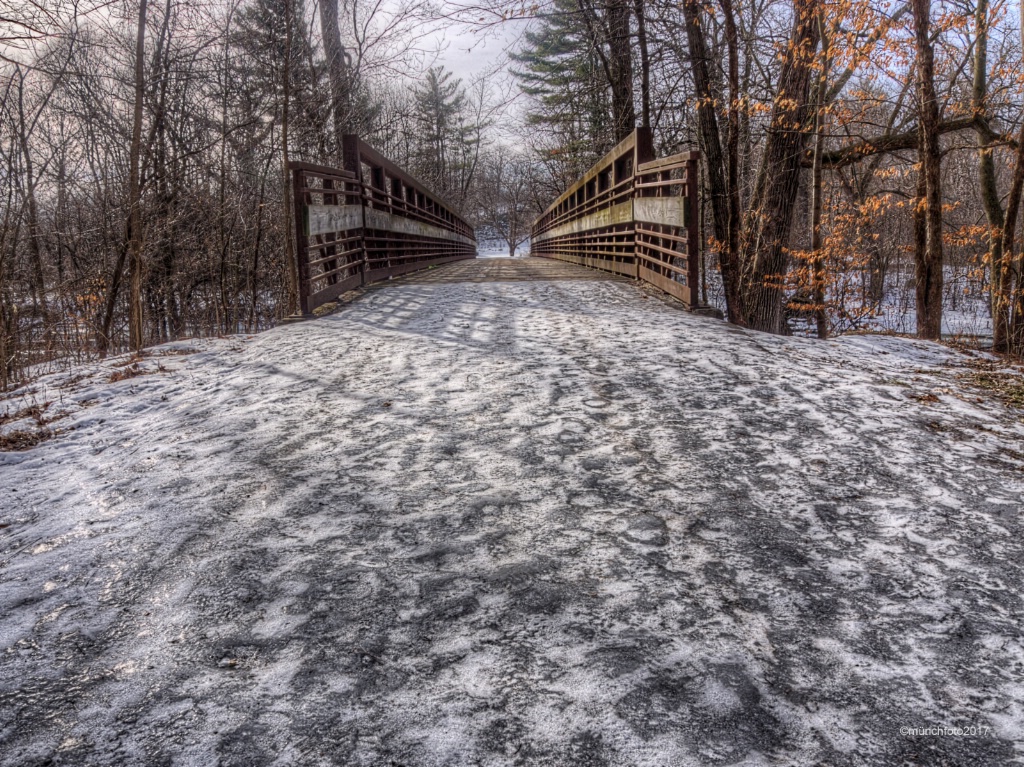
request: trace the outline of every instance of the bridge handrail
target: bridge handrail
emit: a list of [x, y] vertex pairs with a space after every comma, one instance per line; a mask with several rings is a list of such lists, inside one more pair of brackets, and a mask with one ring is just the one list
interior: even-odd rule
[[476, 257], [475, 230], [437, 195], [355, 135], [343, 137], [343, 169], [291, 161], [295, 218], [296, 256], [299, 279], [300, 312], [304, 315], [356, 287], [450, 261]]
[[[369, 171], [369, 180], [365, 181], [368, 205], [391, 213], [400, 213], [409, 218], [445, 228], [464, 235], [473, 238], [473, 228], [454, 212], [454, 207], [364, 141], [358, 140], [358, 164]], [[401, 188], [402, 194], [397, 193]]]
[[531, 231], [531, 253], [536, 256], [552, 258], [642, 279], [694, 306], [699, 303], [699, 215], [697, 180], [698, 152], [685, 152], [655, 160], [651, 130], [638, 128], [613, 148], [554, 201], [536, 220]]
[[[536, 233], [542, 233], [568, 220], [614, 204], [626, 198], [632, 191], [634, 167], [653, 158], [652, 135], [649, 130], [637, 129], [611, 149], [571, 186], [564, 192], [539, 216], [534, 225]], [[573, 199], [583, 191], [582, 203]]]
[[634, 210], [637, 277], [679, 298], [692, 307], [698, 305], [699, 262], [698, 151], [680, 153], [639, 165], [636, 172]]

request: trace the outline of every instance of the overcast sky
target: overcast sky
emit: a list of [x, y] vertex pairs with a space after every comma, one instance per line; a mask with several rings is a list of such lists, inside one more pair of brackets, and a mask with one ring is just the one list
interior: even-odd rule
[[514, 49], [526, 26], [523, 21], [514, 21], [484, 31], [472, 30], [461, 25], [451, 24], [437, 32], [437, 42], [445, 47], [438, 62], [468, 83], [485, 72], [505, 67], [507, 51]]

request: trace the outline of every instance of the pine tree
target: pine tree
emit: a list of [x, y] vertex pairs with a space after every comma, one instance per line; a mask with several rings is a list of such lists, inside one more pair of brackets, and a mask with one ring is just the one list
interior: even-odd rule
[[474, 169], [478, 129], [467, 116], [467, 97], [459, 79], [452, 79], [452, 73], [441, 67], [428, 70], [424, 83], [414, 90], [414, 116], [420, 131], [412, 160], [413, 172], [437, 193], [456, 206], [461, 207], [469, 186]]
[[[232, 39], [233, 46], [241, 55], [236, 57], [234, 78], [237, 90], [248, 92], [250, 101], [263, 104], [259, 111], [266, 115], [279, 115], [284, 96], [284, 66], [287, 57], [290, 110], [289, 141], [303, 154], [319, 160], [329, 155], [325, 145], [328, 137], [326, 128], [330, 103], [325, 77], [327, 65], [314, 57], [309, 27], [306, 21], [303, 0], [251, 0], [240, 10]], [[291, 46], [285, 37], [290, 14]]]
[[615, 137], [608, 84], [601, 67], [600, 58], [575, 0], [555, 0], [553, 13], [540, 21], [536, 29], [526, 32], [523, 49], [511, 56], [517, 66], [512, 71], [523, 91], [534, 99], [533, 108], [526, 114], [529, 124], [548, 130], [555, 142], [550, 152], [557, 157], [560, 165], [568, 165], [567, 175], [572, 178], [587, 168], [613, 146]]

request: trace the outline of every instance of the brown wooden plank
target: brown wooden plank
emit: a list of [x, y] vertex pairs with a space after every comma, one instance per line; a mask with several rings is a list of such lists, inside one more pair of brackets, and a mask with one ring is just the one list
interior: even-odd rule
[[637, 166], [637, 175], [643, 175], [654, 172], [677, 168], [685, 166], [689, 162], [699, 160], [699, 152], [695, 151], [689, 151], [680, 153], [642, 163]]
[[689, 306], [693, 306], [692, 295], [693, 291], [687, 286], [666, 277], [640, 265], [638, 268], [638, 278], [653, 285], [664, 292], [674, 296]]

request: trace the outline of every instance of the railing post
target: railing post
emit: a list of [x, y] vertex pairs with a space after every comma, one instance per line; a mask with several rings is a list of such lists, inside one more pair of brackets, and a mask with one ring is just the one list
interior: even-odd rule
[[361, 180], [361, 166], [359, 156], [359, 144], [360, 140], [357, 134], [346, 134], [343, 136], [342, 157], [342, 165], [343, 169], [355, 175], [358, 180]]
[[[639, 168], [641, 164], [653, 160], [655, 156], [653, 145], [653, 130], [648, 127], [637, 127], [634, 132], [633, 173], [629, 197], [631, 203], [638, 195], [637, 185], [639, 177]], [[641, 260], [637, 254], [637, 246], [639, 238], [637, 233], [638, 225], [634, 217], [628, 225], [633, 234], [628, 238], [628, 245], [627, 250], [632, 253], [634, 269], [633, 279], [640, 279]]]
[[652, 128], [647, 127], [639, 127], [635, 129], [634, 175], [639, 165], [643, 163], [649, 162], [655, 159]]
[[342, 138], [342, 168], [354, 174], [359, 186], [359, 204], [362, 209], [361, 219], [363, 223], [359, 234], [361, 255], [360, 274], [360, 285], [366, 285], [367, 259], [366, 238], [365, 233], [366, 209], [365, 188], [362, 182], [362, 168], [360, 156], [360, 139], [358, 135], [352, 134], [345, 134]]
[[307, 234], [305, 215], [305, 172], [298, 168], [292, 168], [293, 196], [297, 276], [298, 276], [299, 310], [302, 315], [311, 315], [310, 295], [309, 238]]
[[[333, 179], [324, 179], [322, 183], [323, 189], [323, 199], [324, 205], [337, 205], [337, 195], [332, 192], [335, 188]], [[321, 235], [320, 240], [322, 246], [321, 256], [324, 257], [337, 254], [337, 244], [336, 246], [337, 235], [333, 234], [329, 242], [326, 235]], [[331, 260], [325, 263], [324, 271], [330, 272], [334, 272], [337, 266], [337, 260]], [[328, 278], [328, 284], [336, 284], [338, 281], [338, 274], [331, 274]]]

